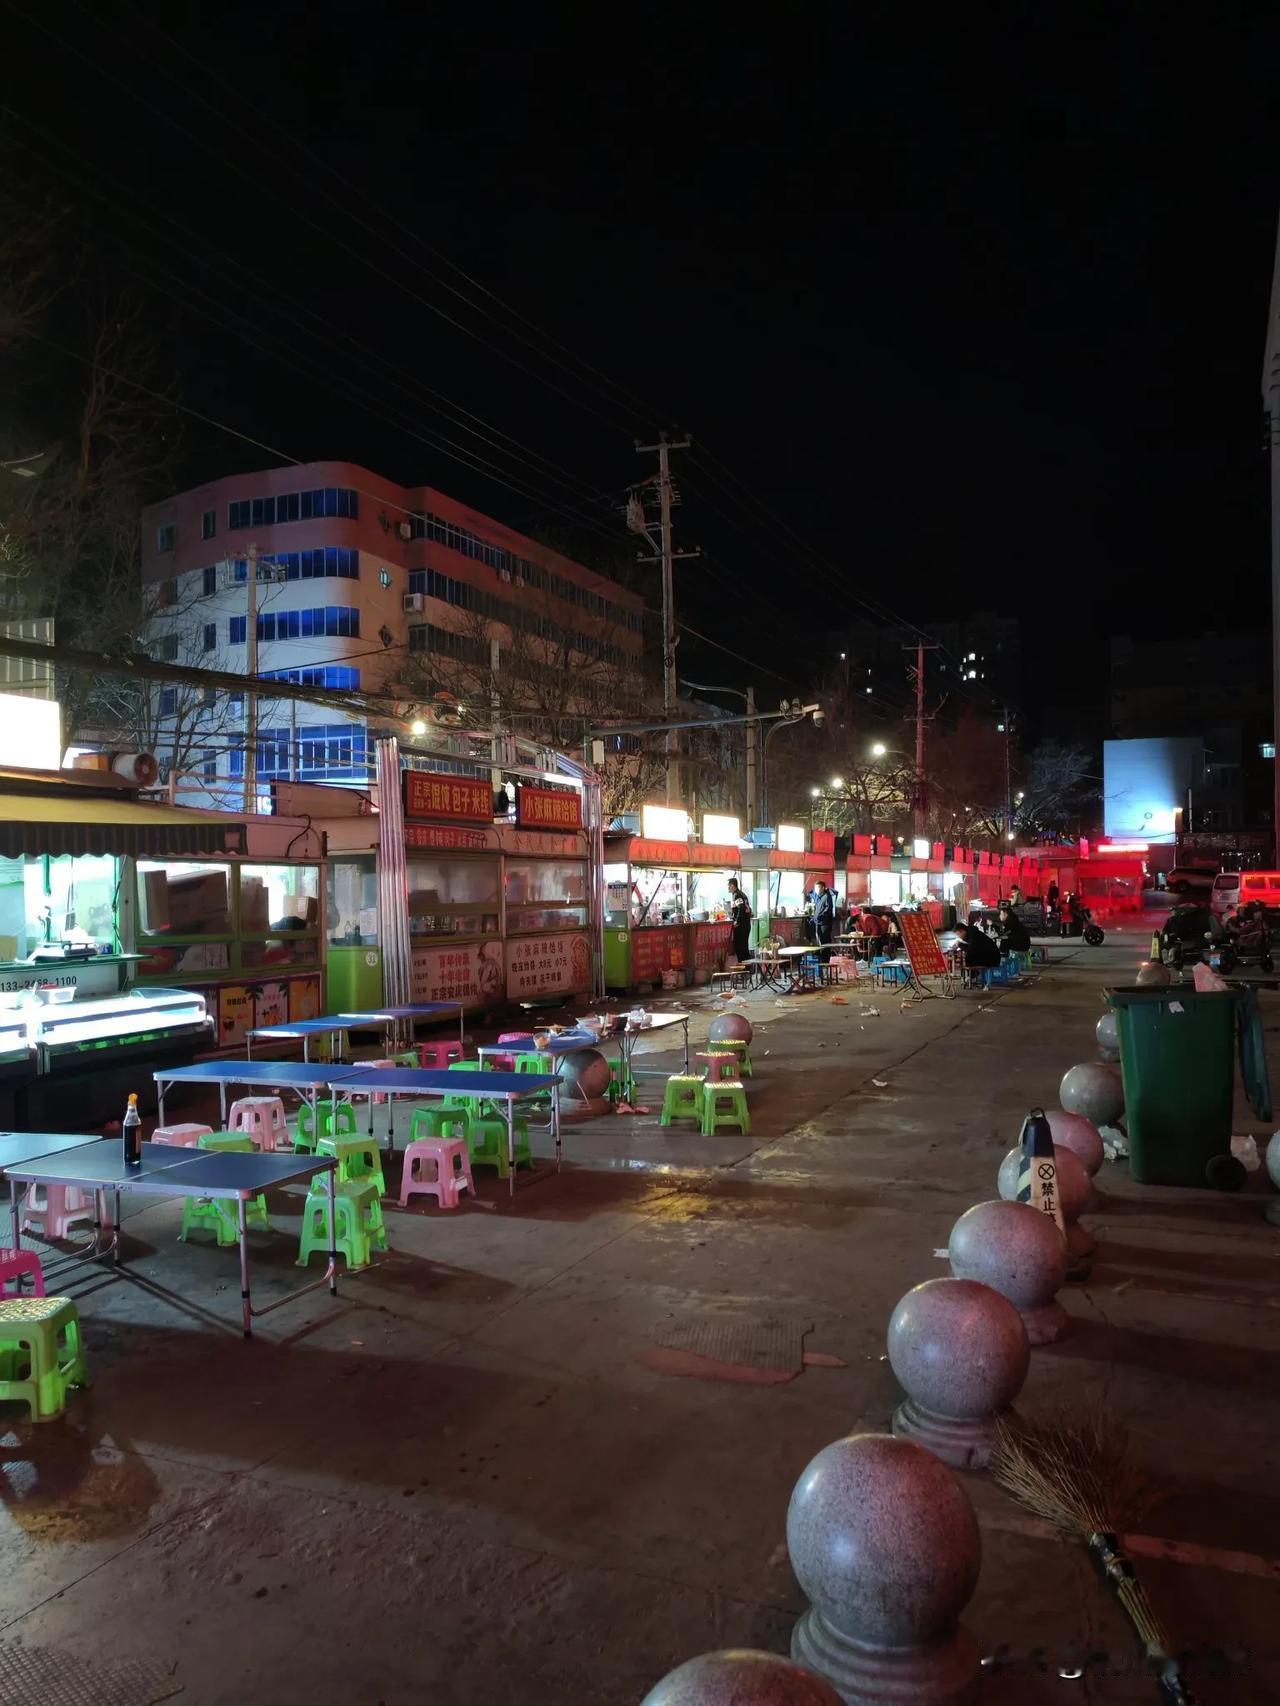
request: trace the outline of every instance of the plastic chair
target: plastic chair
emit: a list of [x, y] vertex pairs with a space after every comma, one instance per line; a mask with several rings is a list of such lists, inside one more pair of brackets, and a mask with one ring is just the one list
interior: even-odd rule
[[451, 1139], [455, 1132], [465, 1139], [469, 1117], [465, 1108], [437, 1105], [413, 1111], [410, 1132], [411, 1143], [423, 1139]]
[[702, 1092], [706, 1081], [699, 1076], [687, 1075], [672, 1075], [666, 1081], [660, 1124], [665, 1127], [677, 1119], [691, 1118], [701, 1122], [703, 1115]]
[[196, 1123], [186, 1123], [155, 1128], [150, 1139], [154, 1143], [185, 1147], [197, 1147], [199, 1138], [213, 1130], [209, 1126]]
[[[372, 1184], [348, 1181], [335, 1184], [335, 1207], [337, 1223], [336, 1249], [345, 1259], [350, 1270], [367, 1266], [371, 1259], [372, 1240], [365, 1224], [368, 1205], [377, 1203], [377, 1194]], [[298, 1258], [295, 1265], [306, 1267], [317, 1249], [327, 1256], [330, 1247], [328, 1193], [327, 1184], [322, 1183], [321, 1190], [310, 1192], [305, 1200]]]
[[[509, 1178], [508, 1131], [505, 1115], [491, 1114], [468, 1120], [467, 1141], [472, 1165], [494, 1165], [500, 1180]], [[516, 1166], [533, 1164], [527, 1120], [517, 1117], [514, 1121], [514, 1149]]]
[[318, 1099], [314, 1118], [310, 1102], [304, 1101], [299, 1107], [294, 1138], [295, 1151], [315, 1151], [319, 1137], [339, 1135], [357, 1136], [354, 1110], [348, 1101], [335, 1103], [332, 1099]]
[[446, 1042], [436, 1041], [421, 1043], [418, 1047], [419, 1064], [425, 1069], [446, 1069], [452, 1064], [464, 1060], [464, 1050], [462, 1044], [457, 1041]]
[[21, 1281], [23, 1276], [30, 1276], [32, 1283], [32, 1294], [37, 1297], [45, 1297], [45, 1290], [42, 1267], [39, 1257], [33, 1252], [22, 1250], [0, 1249], [0, 1297], [5, 1296], [5, 1289], [9, 1281], [13, 1280], [16, 1294], [21, 1295]]
[[742, 1083], [717, 1083], [703, 1081], [702, 1135], [712, 1136], [721, 1126], [735, 1126], [745, 1135], [750, 1133], [750, 1120], [745, 1088]]
[[265, 1153], [288, 1146], [289, 1137], [283, 1101], [280, 1097], [248, 1097], [232, 1102], [227, 1124], [228, 1132], [245, 1132]]
[[374, 1184], [380, 1198], [385, 1192], [385, 1183], [381, 1163], [380, 1149], [374, 1140], [364, 1137], [339, 1136], [335, 1137], [320, 1137], [316, 1154], [332, 1156], [338, 1161], [338, 1177], [340, 1181], [364, 1180]]
[[754, 1077], [748, 1042], [737, 1039], [709, 1039], [707, 1047], [709, 1051], [732, 1055], [737, 1061], [739, 1069], [737, 1076], [746, 1077]]
[[53, 1419], [64, 1412], [66, 1391], [73, 1385], [88, 1385], [88, 1374], [78, 1313], [75, 1303], [66, 1297], [42, 1297], [0, 1299], [0, 1400], [26, 1403], [34, 1423]]
[[695, 1055], [696, 1060], [706, 1062], [705, 1077], [713, 1081], [738, 1081], [740, 1077], [739, 1062], [736, 1052], [726, 1049], [711, 1049], [707, 1052], [700, 1052]]
[[73, 1226], [93, 1222], [95, 1193], [72, 1186], [42, 1185], [33, 1183], [28, 1185], [23, 1199], [22, 1228], [50, 1241], [67, 1238]]
[[[427, 1194], [435, 1197], [441, 1209], [451, 1210], [459, 1206], [460, 1192], [464, 1189], [475, 1195], [468, 1145], [465, 1139], [428, 1138], [411, 1143], [405, 1148], [399, 1202], [403, 1209], [412, 1195]], [[428, 1163], [434, 1164], [434, 1176], [429, 1176], [425, 1170]]]

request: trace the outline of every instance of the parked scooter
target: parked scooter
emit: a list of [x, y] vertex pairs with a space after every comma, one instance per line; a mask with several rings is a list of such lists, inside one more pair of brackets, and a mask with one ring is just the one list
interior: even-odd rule
[[1100, 946], [1105, 939], [1105, 931], [1093, 921], [1092, 911], [1070, 894], [1061, 906], [1047, 909], [1045, 916], [1045, 928], [1048, 933], [1069, 937], [1079, 936], [1088, 946]]

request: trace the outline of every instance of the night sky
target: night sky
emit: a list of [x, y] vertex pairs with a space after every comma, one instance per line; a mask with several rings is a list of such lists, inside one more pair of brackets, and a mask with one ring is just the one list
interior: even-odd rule
[[[794, 5], [749, 28], [741, 8], [428, 8], [416, 19], [386, 4], [183, 7], [5, 3], [12, 136], [83, 219], [101, 279], [145, 293], [189, 407], [300, 458], [349, 457], [405, 482], [427, 481], [528, 530], [582, 526], [604, 564], [635, 553], [615, 514], [627, 484], [653, 468], [631, 445], [664, 427], [697, 440], [676, 462], [681, 540], [707, 554], [679, 574], [680, 617], [741, 655], [735, 659], [685, 635], [680, 672], [784, 694], [829, 667], [842, 619], [887, 613], [925, 624], [977, 608], [1021, 615], [1031, 667], [1025, 717], [1043, 733], [1101, 734], [1107, 633], [1231, 627], [1268, 620], [1266, 506], [1259, 379], [1280, 186], [1280, 34], [1261, 8], [1220, 7], [1183, 30], [1164, 7], [1018, 7], [939, 27], [939, 11]], [[274, 460], [211, 426], [187, 422], [183, 483]]]

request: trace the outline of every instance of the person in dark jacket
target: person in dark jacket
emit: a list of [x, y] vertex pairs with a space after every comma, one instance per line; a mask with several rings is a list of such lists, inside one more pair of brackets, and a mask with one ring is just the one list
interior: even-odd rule
[[1030, 933], [1010, 905], [1004, 904], [999, 909], [997, 931], [1001, 947], [1008, 952], [1028, 953], [1031, 946]]
[[998, 944], [982, 931], [971, 925], [956, 924], [956, 934], [963, 951], [967, 969], [995, 969], [1001, 964], [1001, 952]]
[[728, 898], [732, 932], [732, 946], [735, 959], [741, 964], [746, 962], [750, 956], [750, 933], [753, 914], [750, 904], [735, 878], [728, 878]]
[[820, 948], [828, 948], [834, 938], [836, 917], [834, 896], [823, 880], [819, 879], [815, 882], [813, 893], [813, 923], [816, 942]]

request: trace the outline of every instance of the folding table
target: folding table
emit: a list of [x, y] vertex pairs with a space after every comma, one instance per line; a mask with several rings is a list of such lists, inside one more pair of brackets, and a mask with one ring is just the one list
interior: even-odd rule
[[237, 1085], [250, 1089], [274, 1090], [292, 1089], [310, 1102], [314, 1117], [319, 1092], [344, 1075], [360, 1069], [323, 1063], [306, 1063], [260, 1060], [212, 1060], [154, 1071], [153, 1077], [157, 1085], [159, 1124], [165, 1124], [164, 1102], [167, 1093], [174, 1083], [206, 1083], [219, 1085], [220, 1117], [224, 1127], [227, 1117], [227, 1085]]

